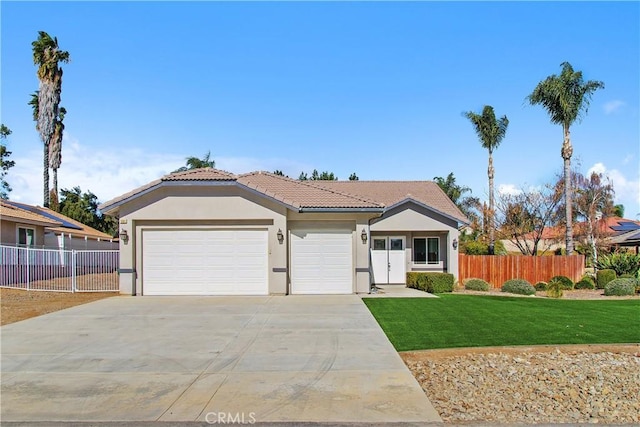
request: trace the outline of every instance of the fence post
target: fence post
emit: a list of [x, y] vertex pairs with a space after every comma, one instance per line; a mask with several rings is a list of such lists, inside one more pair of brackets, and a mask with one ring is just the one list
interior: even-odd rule
[[76, 265], [77, 259], [76, 254], [77, 254], [76, 250], [72, 250], [72, 254], [71, 252], [72, 258], [71, 262], [72, 274], [72, 292], [75, 293], [77, 289], [76, 274]]
[[30, 290], [30, 260], [29, 247], [26, 247], [26, 260], [27, 258], [26, 267], [26, 276], [27, 286], [27, 290]]

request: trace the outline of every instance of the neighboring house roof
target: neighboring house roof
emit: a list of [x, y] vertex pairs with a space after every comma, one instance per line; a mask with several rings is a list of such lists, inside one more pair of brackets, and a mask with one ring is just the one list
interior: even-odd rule
[[608, 241], [610, 244], [624, 246], [640, 246], [640, 229], [636, 229], [619, 234], [610, 238]]
[[226, 184], [236, 184], [273, 199], [293, 209], [316, 211], [325, 210], [359, 210], [385, 212], [384, 210], [409, 200], [413, 200], [462, 223], [470, 222], [465, 216], [436, 184], [430, 181], [300, 181], [267, 172], [255, 172], [239, 175], [211, 168], [201, 168], [167, 175], [144, 186], [102, 204], [99, 208], [104, 212], [110, 212], [117, 208], [120, 204], [163, 185], [178, 185], [182, 182], [187, 183], [191, 181]]
[[[34, 206], [12, 201], [3, 202], [17, 209], [43, 218], [50, 223], [45, 225], [46, 229], [56, 234], [60, 234], [64, 233], [76, 237], [86, 237], [94, 239], [107, 240], [111, 240], [114, 238], [109, 235], [52, 210], [44, 207]], [[2, 214], [4, 215], [4, 205]]]
[[11, 202], [3, 200], [0, 200], [0, 219], [10, 221], [34, 225], [47, 226], [55, 226], [62, 225], [60, 221], [48, 218], [44, 216], [16, 206]]

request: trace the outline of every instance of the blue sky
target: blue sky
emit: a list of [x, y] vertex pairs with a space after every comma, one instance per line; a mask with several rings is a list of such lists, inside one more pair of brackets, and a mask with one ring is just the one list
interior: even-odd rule
[[57, 37], [61, 48], [70, 52], [72, 61], [64, 66], [62, 105], [68, 109], [59, 184], [62, 189], [78, 185], [105, 201], [180, 167], [188, 155], [202, 156], [210, 149], [218, 167], [235, 173], [280, 169], [294, 178], [302, 171], [329, 170], [346, 180], [353, 171], [363, 180], [428, 180], [453, 172], [459, 183], [471, 187], [475, 196], [487, 199], [487, 155], [462, 112], [490, 105], [511, 120], [506, 138], [495, 153], [496, 185], [503, 191], [552, 182], [563, 166], [560, 154], [562, 132], [539, 106], [529, 106], [524, 99], [541, 79], [560, 71], [560, 63], [567, 60], [588, 79], [602, 80], [607, 87], [594, 95], [590, 110], [582, 122], [573, 126], [574, 163], [584, 174], [593, 169], [607, 173], [614, 182], [617, 202], [625, 205], [627, 218], [640, 214], [640, 116], [640, 7], [638, 2], [470, 2], [187, 2], [1, 2], [1, 121], [13, 130], [8, 144], [18, 165], [9, 172], [13, 200], [42, 204], [42, 150], [27, 101], [38, 85], [31, 47], [39, 29]]

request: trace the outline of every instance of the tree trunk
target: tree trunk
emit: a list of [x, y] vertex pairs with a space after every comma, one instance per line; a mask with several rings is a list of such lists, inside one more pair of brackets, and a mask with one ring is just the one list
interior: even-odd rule
[[[56, 197], [57, 200], [59, 196], [58, 189], [58, 181], [57, 168], [54, 168], [53, 171], [53, 191]], [[50, 200], [49, 200], [50, 202], [52, 201]]]
[[592, 218], [590, 215], [587, 219], [588, 225], [588, 237], [589, 241], [592, 251], [592, 262], [594, 270], [597, 270], [596, 266], [597, 260], [597, 249], [593, 226], [592, 222]]
[[44, 208], [49, 206], [49, 148], [45, 143], [44, 148], [44, 155], [43, 168], [44, 166], [43, 175], [43, 180], [44, 188], [43, 194], [44, 198], [43, 203]]
[[566, 237], [566, 255], [573, 255], [573, 240], [572, 217], [572, 195], [571, 172], [570, 168], [571, 162], [571, 158], [573, 150], [571, 144], [569, 127], [564, 125], [564, 140], [561, 152], [562, 157], [564, 161], [564, 180], [565, 202]]
[[494, 168], [493, 163], [492, 154], [493, 153], [489, 152], [489, 164], [488, 168], [489, 188], [489, 210], [488, 214], [489, 230], [489, 238], [488, 255], [494, 255], [495, 243], [495, 234], [494, 211]]

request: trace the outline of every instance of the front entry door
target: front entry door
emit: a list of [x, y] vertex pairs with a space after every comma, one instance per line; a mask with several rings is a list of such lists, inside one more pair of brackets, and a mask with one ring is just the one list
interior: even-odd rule
[[405, 254], [405, 237], [383, 236], [379, 237], [372, 237], [371, 259], [373, 274], [373, 279], [375, 284], [406, 284]]

